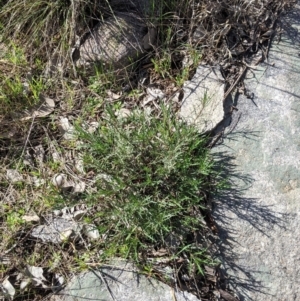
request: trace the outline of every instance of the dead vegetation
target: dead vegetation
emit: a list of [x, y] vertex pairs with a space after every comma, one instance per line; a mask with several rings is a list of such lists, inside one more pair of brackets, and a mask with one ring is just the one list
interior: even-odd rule
[[191, 38], [194, 43], [202, 49], [203, 60], [209, 64], [214, 65], [219, 65], [223, 76], [227, 86], [225, 93], [232, 90], [232, 86], [237, 84], [236, 80], [245, 73], [247, 68], [255, 68], [255, 65], [268, 60], [268, 54], [271, 43], [274, 38], [280, 39], [282, 27], [280, 21], [280, 16], [290, 9], [295, 2], [294, 0], [280, 1], [267, 0], [257, 1], [247, 1], [234, 0], [230, 1], [202, 1], [194, 6], [195, 25]]
[[[89, 33], [94, 26], [113, 14], [117, 6], [110, 5], [110, 1], [55, 1], [12, 0], [0, 2], [1, 35], [7, 46], [0, 61], [1, 74], [0, 153], [0, 164], [2, 172], [0, 176], [0, 234], [2, 238], [0, 245], [0, 281], [8, 280], [17, 287], [21, 285], [22, 279], [35, 278], [36, 285], [27, 290], [18, 292], [14, 300], [40, 300], [53, 291], [53, 287], [61, 285], [58, 279], [62, 275], [66, 280], [71, 272], [78, 272], [97, 263], [100, 257], [85, 233], [79, 240], [67, 241], [60, 245], [48, 244], [30, 236], [32, 229], [38, 224], [45, 222], [54, 211], [58, 210], [60, 216], [82, 211], [86, 222], [91, 222], [97, 212], [93, 209], [87, 214], [82, 191], [76, 185], [84, 183], [87, 193], [93, 193], [96, 172], [92, 169], [83, 175], [80, 168], [81, 160], [79, 146], [72, 139], [74, 126], [79, 125], [92, 130], [98, 122], [106, 118], [105, 109], [108, 105], [125, 115], [138, 108], [160, 115], [161, 105], [172, 105], [175, 112], [180, 105], [182, 83], [191, 77], [200, 60], [209, 64], [219, 66], [227, 84], [224, 96], [228, 95], [238, 85], [243, 92], [242, 78], [246, 70], [263, 61], [267, 61], [270, 44], [275, 37], [279, 40], [281, 29], [280, 16], [293, 6], [294, 0], [267, 0], [215, 0], [169, 1], [155, 1], [150, 15], [144, 16], [149, 24], [157, 29], [157, 39], [152, 50], [141, 57], [125, 78], [117, 79], [114, 72], [101, 72], [88, 77], [83, 73], [74, 74], [69, 53], [77, 38]], [[215, 292], [219, 292], [220, 300], [237, 300], [228, 293], [219, 269], [203, 265], [205, 277], [198, 276], [196, 286], [194, 280], [185, 283], [185, 288], [196, 293], [200, 286], [202, 300], [215, 300]], [[43, 72], [46, 64], [56, 51], [64, 58], [62, 75], [54, 78], [45, 78]], [[155, 252], [161, 251], [166, 258], [170, 252], [161, 249], [149, 249], [149, 257], [155, 257]], [[44, 275], [38, 270], [25, 273], [26, 266], [44, 267]], [[60, 186], [54, 180], [60, 175], [66, 175], [66, 181]], [[213, 221], [202, 232], [211, 233], [215, 227]], [[163, 279], [159, 271], [154, 269], [152, 274]], [[125, 5], [121, 8], [126, 11], [129, 6]]]

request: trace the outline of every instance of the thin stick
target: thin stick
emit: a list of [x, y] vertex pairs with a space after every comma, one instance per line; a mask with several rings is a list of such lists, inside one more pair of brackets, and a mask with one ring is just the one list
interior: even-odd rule
[[110, 295], [113, 301], [117, 301], [113, 295], [106, 281], [102, 275], [100, 270], [99, 269], [99, 274], [94, 271], [94, 270], [90, 268], [90, 269], [96, 276], [100, 276], [101, 279], [104, 284], [105, 284], [106, 288]]
[[225, 101], [228, 96], [233, 90], [236, 86], [242, 77], [245, 73], [248, 68], [247, 66], [244, 66], [244, 68], [238, 77], [235, 81], [228, 89], [224, 95], [223, 99], [223, 103]]
[[[33, 117], [28, 133], [23, 147], [21, 155], [20, 154], [20, 159], [17, 164], [16, 169], [17, 170], [19, 169], [21, 162], [22, 159], [28, 143], [29, 142], [29, 138], [32, 130], [34, 121], [35, 121], [35, 117]], [[10, 196], [11, 192], [11, 188], [13, 185], [14, 184], [10, 183], [5, 194], [4, 198], [6, 198]]]

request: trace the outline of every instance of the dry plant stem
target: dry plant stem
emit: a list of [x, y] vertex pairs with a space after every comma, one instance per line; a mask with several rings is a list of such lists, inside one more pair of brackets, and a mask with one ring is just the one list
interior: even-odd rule
[[[256, 67], [262, 60], [262, 57], [260, 57], [254, 64], [254, 65], [248, 65], [243, 58], [243, 62], [244, 66], [243, 69], [240, 73], [236, 80], [234, 82], [228, 89], [224, 95], [222, 102], [223, 100], [223, 103], [241, 80], [246, 73], [246, 72], [248, 68], [255, 69], [255, 65]], [[222, 131], [215, 136], [209, 144], [208, 146], [210, 149], [215, 146], [218, 141], [223, 137], [224, 133], [224, 128]], [[236, 122], [231, 128], [229, 133], [233, 131], [239, 121], [241, 117], [241, 112], [240, 114], [237, 121]], [[232, 110], [228, 113], [232, 114], [234, 108], [232, 106]]]
[[[181, 87], [177, 80], [177, 74], [181, 76], [181, 82], [186, 79], [186, 74], [181, 74], [182, 68], [177, 62], [172, 60], [177, 52], [186, 51], [189, 55], [190, 48], [194, 47], [197, 51], [196, 56], [193, 51], [193, 61], [198, 59], [198, 50], [202, 59], [214, 64], [218, 63], [223, 66], [230, 65], [229, 69], [224, 68], [229, 77], [227, 79], [229, 88], [224, 93], [223, 101], [232, 93], [247, 71], [256, 67], [246, 63], [243, 57], [247, 60], [254, 54], [254, 50], [263, 52], [260, 60], [266, 58], [269, 48], [266, 52], [266, 34], [270, 28], [267, 24], [275, 18], [277, 9], [275, 5], [282, 0], [262, 1], [232, 0], [228, 1], [222, 0], [214, 1], [208, 0], [182, 1], [177, 2], [174, 0], [169, 1], [163, 0], [153, 0], [154, 5], [161, 4], [166, 7], [161, 10], [162, 14], [157, 21], [157, 16], [148, 18], [157, 22], [153, 21], [153, 26], [156, 26], [160, 35], [157, 43], [162, 47], [155, 48], [158, 61], [163, 57], [167, 57], [167, 64], [158, 65], [162, 74], [168, 79], [161, 80], [161, 78], [154, 75], [149, 75], [149, 82], [167, 88], [169, 78], [176, 79], [177, 91], [169, 93], [163, 101], [157, 99], [146, 105], [146, 108], [151, 107], [157, 117], [163, 119], [163, 115], [160, 110], [160, 104], [164, 101], [168, 104], [173, 101], [172, 99], [175, 94], [180, 91]], [[41, 7], [32, 5], [35, 3], [39, 5], [39, 0], [10, 0], [5, 2], [6, 13], [9, 21], [5, 20], [6, 16], [0, 13], [1, 19], [4, 23], [3, 30], [12, 35], [20, 33], [20, 37], [25, 37], [26, 44], [20, 46], [28, 49], [26, 53], [30, 58], [31, 62], [35, 62], [37, 52], [46, 61], [53, 56], [53, 51], [57, 51], [59, 55], [63, 56], [63, 67], [72, 62], [69, 56], [69, 49], [74, 46], [76, 36], [83, 36], [85, 32], [92, 34], [92, 28], [96, 22], [101, 22], [104, 17], [102, 14], [102, 5], [109, 13], [113, 13], [112, 9], [109, 4], [112, 1], [106, 0], [98, 1], [99, 5], [91, 0], [78, 0], [41, 2]], [[150, 229], [151, 223], [161, 212], [169, 211], [164, 209], [172, 200], [173, 196], [179, 194], [178, 190], [163, 197], [157, 202], [153, 202], [151, 206], [146, 207], [151, 199], [155, 195], [159, 196], [158, 191], [160, 181], [164, 184], [160, 193], [163, 195], [167, 188], [172, 189], [171, 183], [182, 177], [182, 182], [186, 185], [180, 191], [186, 191], [186, 186], [190, 181], [192, 188], [192, 181], [191, 172], [184, 174], [181, 173], [156, 180], [149, 171], [153, 170], [155, 175], [165, 162], [169, 163], [165, 166], [172, 166], [172, 160], [176, 155], [180, 155], [180, 160], [176, 159], [176, 163], [186, 160], [188, 164], [188, 158], [193, 157], [193, 153], [188, 153], [185, 157], [178, 154], [165, 156], [160, 159], [157, 166], [152, 166], [154, 161], [163, 153], [167, 153], [170, 148], [164, 137], [165, 133], [172, 133], [169, 138], [172, 139], [176, 133], [171, 126], [167, 131], [161, 131], [161, 135], [150, 137], [150, 132], [147, 134], [151, 139], [144, 135], [142, 142], [140, 140], [136, 142], [134, 148], [138, 148], [143, 144], [141, 148], [142, 155], [134, 155], [132, 160], [128, 160], [129, 164], [124, 167], [119, 165], [123, 163], [118, 161], [118, 154], [125, 155], [125, 149], [131, 150], [129, 143], [133, 141], [130, 137], [128, 144], [124, 142], [126, 147], [120, 146], [120, 152], [115, 155], [114, 159], [116, 162], [112, 168], [108, 167], [108, 173], [119, 170], [125, 171], [121, 174], [116, 173], [116, 177], [124, 177], [125, 189], [116, 192], [116, 198], [117, 198], [121, 191], [126, 196], [122, 198], [128, 200], [128, 195], [132, 198], [124, 205], [128, 213], [124, 210], [116, 210], [116, 216], [120, 213], [120, 217], [118, 221], [124, 223], [123, 227], [116, 227], [115, 219], [107, 220], [110, 213], [108, 208], [106, 214], [95, 218], [98, 208], [96, 204], [93, 208], [93, 200], [87, 199], [88, 202], [91, 201], [91, 210], [84, 217], [86, 220], [93, 221], [98, 228], [99, 225], [99, 231], [105, 234], [104, 236], [113, 239], [115, 236], [123, 231], [126, 236], [129, 234], [125, 231], [129, 226], [134, 216], [143, 215], [148, 207], [146, 214], [147, 218], [153, 207], [160, 203], [162, 209], [157, 210], [158, 214], [153, 214], [153, 218], [145, 223], [146, 218], [143, 218], [143, 222], [136, 233], [136, 235], [140, 235], [142, 231], [146, 231], [146, 225]], [[66, 241], [64, 245], [67, 250], [59, 246], [51, 247], [45, 244], [45, 249], [44, 253], [48, 259], [34, 259], [33, 263], [37, 266], [42, 266], [47, 267], [47, 260], [52, 261], [51, 251], [58, 252], [62, 259], [61, 265], [58, 270], [64, 274], [73, 273], [75, 268], [78, 272], [78, 266], [81, 270], [80, 262], [84, 268], [96, 268], [106, 262], [110, 254], [117, 254], [121, 256], [128, 256], [130, 250], [132, 253], [132, 258], [139, 258], [140, 254], [133, 248], [136, 244], [135, 235], [130, 236], [130, 245], [125, 238], [120, 249], [120, 240], [113, 244], [110, 252], [107, 252], [107, 257], [101, 262], [102, 258], [99, 252], [99, 249], [107, 251], [107, 247], [106, 240], [103, 244], [104, 237], [100, 242], [87, 242], [86, 237], [80, 235], [73, 241]], [[105, 99], [103, 89], [117, 90], [121, 87], [115, 84], [113, 88], [107, 86], [105, 88], [93, 91], [88, 85], [83, 88], [84, 92], [88, 91], [88, 95], [89, 99], [82, 100], [83, 106], [87, 106], [90, 100], [98, 105], [97, 113], [91, 117], [89, 113], [90, 108], [84, 107], [86, 116], [89, 114], [89, 120], [103, 122], [103, 131], [112, 129], [109, 124], [105, 124], [102, 114], [108, 104], [101, 99]], [[67, 158], [66, 153], [63, 149], [65, 144], [60, 145], [59, 138], [57, 144], [52, 145], [53, 148], [62, 147], [61, 153], [58, 149], [59, 157], [63, 159], [63, 162], [59, 162], [59, 168], [55, 164], [52, 171], [45, 161], [43, 174], [51, 177], [53, 169], [63, 172], [73, 179], [79, 179], [84, 180], [81, 174], [76, 174], [75, 169], [69, 169], [72, 160], [77, 154], [73, 144], [70, 144], [70, 148], [75, 151], [72, 154], [73, 158]], [[189, 258], [189, 255], [196, 249], [192, 249], [182, 253], [184, 258], [169, 260], [164, 254], [167, 264], [173, 268], [173, 277], [178, 279], [182, 275], [187, 273], [186, 265], [191, 263], [191, 260], [197, 260], [202, 256]], [[45, 197], [45, 201], [53, 197], [54, 201], [45, 209], [52, 211], [54, 206], [68, 206], [68, 200], [74, 201], [73, 195], [68, 199], [69, 195], [64, 194], [62, 199], [57, 191], [53, 192], [48, 186], [43, 188], [43, 197]], [[21, 249], [27, 247], [28, 242], [35, 244], [28, 235], [16, 236], [13, 241], [9, 242], [9, 246], [4, 247], [5, 250], [4, 255], [10, 252], [9, 257], [16, 254], [12, 250]], [[1, 60], [0, 61], [1, 65], [8, 70], [7, 77], [15, 76], [17, 72], [21, 73], [20, 78], [25, 74], [26, 68]], [[39, 118], [32, 120], [29, 131], [25, 140], [21, 143], [22, 151], [21, 160], [31, 143], [37, 143], [32, 141], [34, 124]], [[93, 188], [94, 183], [93, 172], [97, 173], [102, 171], [103, 165], [99, 164], [99, 166], [91, 167], [91, 177], [87, 177], [86, 183], [89, 188]], [[124, 106], [134, 107], [134, 105], [127, 103], [125, 92], [123, 93], [124, 99], [111, 100], [109, 104], [117, 108]], [[142, 162], [140, 166], [137, 170], [136, 176], [132, 177], [131, 181], [127, 186], [127, 180], [135, 170], [132, 170], [132, 162], [139, 162], [140, 158], [145, 158], [148, 156], [147, 162]], [[150, 191], [152, 188], [154, 192], [148, 199], [143, 199], [142, 194], [138, 191], [128, 194], [129, 188], [139, 187], [140, 191]], [[95, 145], [95, 150], [96, 162], [104, 162], [108, 164], [105, 160], [105, 156], [99, 160], [99, 155], [101, 147], [105, 146], [101, 138], [98, 145]], [[214, 283], [208, 297], [201, 296], [202, 299], [215, 300], [214, 293], [219, 291], [224, 299], [227, 299]], [[8, 182], [3, 194], [7, 196], [13, 195], [13, 189], [17, 189], [13, 184]], [[55, 4], [60, 6], [52, 8], [55, 12], [45, 14], [45, 18], [39, 18], [40, 14], [35, 11], [38, 8], [45, 11], [51, 12], [50, 7]], [[105, 274], [100, 274], [99, 278], [101, 278], [104, 284], [111, 295], [111, 299], [116, 301], [110, 290]], [[124, 135], [120, 135], [120, 139], [116, 139], [115, 144], [110, 147], [112, 151], [108, 151], [108, 156], [112, 155]], [[191, 206], [186, 205], [186, 201], [182, 201], [182, 208], [178, 209], [180, 219], [186, 212], [186, 208]], [[22, 266], [27, 263], [28, 258], [16, 258], [20, 261], [13, 268], [18, 270]], [[147, 182], [147, 178], [144, 179], [144, 174], [148, 174], [150, 181], [150, 186], [146, 189], [140, 185], [144, 181], [146, 187]], [[176, 282], [174, 286], [175, 292], [184, 289], [182, 283]], [[127, 131], [130, 133], [140, 126], [141, 122], [133, 122], [133, 126]], [[193, 30], [199, 25], [200, 27], [200, 33], [199, 38], [195, 39]], [[190, 10], [187, 14], [178, 8], [188, 3]], [[40, 249], [37, 242], [30, 256], [34, 257]], [[42, 42], [32, 53], [32, 48], [29, 44], [33, 42]], [[26, 17], [22, 6], [26, 6], [31, 7], [30, 14]], [[111, 183], [107, 182], [107, 187], [100, 187], [102, 182], [99, 180], [99, 186], [103, 191], [110, 189]], [[44, 215], [43, 209], [43, 205], [37, 204], [38, 214]], [[151, 145], [165, 146], [152, 153]], [[238, 74], [232, 74], [230, 69], [232, 65], [236, 65]], [[68, 111], [72, 116], [76, 116], [73, 120], [81, 115], [74, 112], [73, 108]], [[148, 254], [145, 244], [149, 242], [145, 239], [141, 245], [146, 254]], [[144, 127], [135, 137], [141, 136], [148, 130]], [[190, 278], [191, 283], [196, 284], [198, 278], [193, 275]], [[51, 91], [51, 93], [60, 93], [65, 88], [64, 84], [62, 89], [56, 87], [56, 91]], [[198, 295], [202, 294], [201, 286], [195, 285], [195, 294], [199, 288]], [[113, 82], [106, 73], [103, 82]], [[91, 80], [85, 75], [83, 75], [83, 85]], [[51, 144], [55, 141], [50, 141], [56, 134], [52, 136], [50, 127], [48, 137]], [[82, 85], [78, 91], [74, 91], [74, 98], [82, 92]], [[159, 229], [157, 236], [163, 238], [167, 231], [162, 234], [162, 230]], [[151, 229], [144, 237], [152, 237], [154, 231]], [[206, 263], [206, 258], [199, 260], [202, 268]], [[80, 78], [80, 73], [73, 64], [73, 70], [77, 79], [76, 70]], [[155, 271], [155, 275], [160, 272], [154, 266], [148, 270]], [[16, 165], [19, 170], [22, 166], [22, 161], [18, 161]], [[8, 267], [9, 273], [3, 272], [3, 278], [7, 276], [12, 269]], [[120, 202], [113, 202], [115, 199], [111, 200], [115, 207], [119, 206]], [[161, 229], [172, 229], [168, 223]], [[172, 299], [176, 301], [176, 296], [172, 288]], [[73, 253], [80, 260], [78, 264], [73, 257]], [[85, 262], [83, 255], [87, 254], [89, 262]], [[200, 58], [191, 68], [189, 72], [199, 63]], [[99, 199], [95, 194], [95, 203], [99, 204]], [[111, 133], [111, 137], [118, 135], [117, 131]], [[175, 149], [182, 150], [182, 145], [179, 144]], [[187, 240], [182, 243], [186, 244], [195, 243]], [[131, 228], [136, 231], [136, 221]], [[31, 30], [27, 31], [26, 21], [29, 25]], [[195, 176], [198, 185], [200, 175]], [[111, 125], [115, 126], [117, 122], [114, 119]], [[171, 209], [173, 210], [177, 204], [175, 201]], [[134, 103], [142, 103], [140, 98]], [[32, 172], [40, 172], [42, 168], [35, 170]], [[171, 200], [164, 205], [166, 198]], [[35, 301], [40, 297], [32, 296]], [[168, 10], [172, 6], [176, 11]], [[261, 2], [268, 2], [268, 7]], [[129, 203], [135, 204], [132, 207], [128, 206]], [[235, 50], [233, 46], [242, 48]], [[44, 128], [46, 134], [48, 134], [48, 129]], [[89, 198], [93, 194], [88, 191]], [[262, 27], [259, 25], [266, 25], [268, 28]], [[56, 112], [61, 115], [59, 108]], [[198, 134], [195, 141], [200, 139]], [[243, 56], [243, 49], [247, 55]], [[47, 153], [51, 155], [51, 151], [47, 150]], [[185, 245], [181, 245], [180, 248], [185, 248]], [[162, 127], [158, 127], [154, 130], [156, 131]], [[169, 120], [169, 115], [164, 119]], [[175, 177], [169, 182], [170, 177]], [[286, 3], [281, 6], [289, 6]], [[60, 13], [62, 9], [66, 13]], [[248, 22], [251, 16], [251, 24]], [[141, 58], [141, 66], [144, 61]], [[222, 132], [218, 138], [222, 138]], [[150, 166], [152, 168], [142, 170]], [[188, 218], [185, 222], [191, 222]], [[262, 39], [263, 43], [260, 42], [260, 36]], [[207, 150], [207, 139], [205, 145]], [[137, 192], [139, 197], [135, 198]], [[18, 211], [17, 207], [12, 209]], [[177, 139], [184, 139], [184, 136]], [[168, 34], [164, 32], [170, 30]], [[170, 91], [174, 91], [172, 86]], [[32, 190], [37, 189], [32, 186]], [[149, 276], [153, 275], [150, 271]], [[206, 199], [205, 193], [203, 199]], [[152, 66], [151, 63], [147, 68]], [[171, 67], [176, 64], [175, 68]], [[215, 144], [216, 140], [211, 143]], [[57, 162], [51, 161], [52, 164]], [[139, 207], [142, 202], [143, 206]], [[15, 39], [15, 43], [19, 42]], [[188, 43], [188, 47], [184, 46]], [[150, 58], [145, 62], [149, 62]], [[147, 88], [146, 84], [143, 88]], [[231, 130], [235, 127], [235, 123]], [[84, 200], [85, 196], [81, 196]], [[167, 214], [164, 218], [168, 218]], [[107, 221], [107, 229], [105, 222]], [[140, 239], [144, 239], [142, 235]], [[288, 0], [283, 2], [288, 3]], [[90, 142], [85, 144], [90, 145]], [[219, 181], [216, 178], [215, 182]], [[212, 264], [209, 258], [209, 263]], [[138, 264], [139, 267], [143, 264]], [[33, 20], [38, 22], [31, 22]], [[254, 45], [258, 47], [251, 47]], [[7, 68], [11, 66], [14, 68]], [[100, 98], [102, 103], [100, 105]], [[111, 233], [112, 235], [105, 235]], [[158, 239], [154, 241], [157, 243]], [[202, 248], [197, 245], [196, 247]], [[178, 7], [175, 7], [179, 3]]]
[[[33, 117], [32, 120], [27, 136], [21, 153], [20, 158], [17, 164], [16, 169], [19, 169], [21, 162], [22, 159], [26, 148], [29, 141], [29, 139], [33, 126], [35, 119], [35, 117]], [[12, 184], [10, 183], [4, 197], [4, 199], [10, 196], [12, 191], [11, 188], [12, 188]]]
[[172, 293], [173, 300], [176, 301], [177, 301], [177, 299], [175, 293], [174, 288], [170, 288]]
[[244, 75], [248, 67], [246, 66], [244, 66], [242, 71], [240, 73], [236, 80], [234, 82], [228, 89], [224, 95], [222, 102], [224, 102], [227, 98], [231, 92], [232, 92], [239, 82]]
[[234, 89], [240, 81], [245, 74], [248, 68], [255, 69], [255, 66], [257, 66], [262, 60], [261, 56], [254, 64], [254, 65], [249, 65], [246, 63], [244, 59], [243, 58], [243, 62], [244, 66], [243, 69], [240, 73], [236, 80], [234, 82], [228, 89], [224, 95], [223, 100], [222, 99], [223, 103], [229, 95]]
[[[96, 262], [92, 263], [90, 262], [86, 262], [85, 264], [90, 267], [99, 267], [103, 266], [107, 267], [118, 268], [122, 269], [123, 271], [134, 272], [138, 272], [138, 269], [127, 269], [122, 266], [106, 264], [105, 262], [105, 264], [102, 262]], [[93, 269], [91, 268], [90, 268], [91, 270]]]
[[111, 298], [112, 298], [113, 301], [117, 301], [113, 295], [113, 294], [107, 283], [106, 279], [102, 276], [102, 274], [100, 270], [98, 270], [99, 274], [97, 272], [96, 274], [94, 270], [90, 268], [90, 269], [97, 277], [101, 276], [100, 277], [102, 281], [105, 285], [106, 288], [109, 293]]

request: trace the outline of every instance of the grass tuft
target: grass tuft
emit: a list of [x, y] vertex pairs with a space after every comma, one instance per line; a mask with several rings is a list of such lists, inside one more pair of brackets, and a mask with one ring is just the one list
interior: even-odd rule
[[202, 263], [207, 261], [207, 253], [197, 248], [193, 235], [200, 230], [203, 217], [200, 212], [206, 208], [206, 196], [210, 193], [214, 192], [221, 188], [222, 184], [218, 179], [218, 174], [214, 168], [214, 164], [208, 150], [205, 146], [207, 142], [206, 138], [198, 134], [194, 128], [179, 121], [167, 108], [163, 108], [160, 116], [150, 116], [143, 112], [138, 111], [125, 118], [117, 118], [111, 109], [107, 109], [106, 118], [102, 121], [98, 131], [92, 135], [80, 130], [80, 139], [84, 141], [82, 147], [85, 152], [85, 165], [88, 172], [96, 173], [98, 179], [96, 183], [97, 192], [87, 195], [86, 199], [89, 204], [98, 208], [95, 214], [95, 221], [101, 234], [105, 238], [102, 245], [104, 257], [120, 256], [140, 261], [143, 254], [153, 248], [173, 248], [166, 242], [168, 236], [172, 233], [185, 233], [176, 247], [176, 252], [180, 253], [185, 249], [193, 263], [200, 262], [197, 266], [201, 270]]
[[[175, 112], [180, 107], [183, 94], [182, 87], [185, 81], [191, 78], [200, 61], [222, 66], [226, 86], [235, 82], [238, 71], [256, 52], [268, 53], [270, 38], [267, 33], [274, 28], [281, 11], [291, 6], [294, 0], [275, 0], [266, 5], [258, 1], [234, 0], [229, 1], [189, 0], [150, 0], [150, 8], [140, 15], [149, 29], [157, 33], [144, 55], [122, 70], [115, 70], [112, 65], [96, 62], [94, 72], [73, 65], [71, 52], [87, 37], [95, 27], [118, 13], [133, 10], [128, 4], [136, 1], [116, 0], [21, 0], [0, 0], [0, 127], [0, 165], [3, 171], [0, 175], [0, 235], [2, 239], [0, 245], [0, 282], [7, 278], [17, 290], [16, 300], [42, 300], [49, 291], [33, 286], [22, 292], [17, 277], [27, 264], [43, 268], [49, 284], [55, 275], [64, 275], [66, 279], [72, 274], [101, 264], [112, 257], [132, 258], [148, 276], [158, 276], [165, 282], [170, 275], [162, 269], [170, 268], [174, 279], [168, 283], [191, 290], [202, 299], [216, 300], [215, 293], [223, 284], [203, 268], [213, 264], [212, 245], [207, 238], [215, 226], [206, 206], [210, 196], [226, 187], [209, 152], [207, 139], [192, 127], [178, 120]], [[75, 220], [82, 228], [81, 235], [74, 233], [60, 244], [44, 243], [32, 236], [32, 229], [45, 223], [53, 211], [76, 210], [83, 205], [87, 210]], [[22, 120], [23, 113], [38, 103], [41, 94], [55, 100], [55, 108], [49, 116]], [[58, 174], [66, 175], [69, 183], [85, 183], [85, 192], [76, 193], [69, 187], [54, 187], [53, 178]], [[72, 129], [77, 122], [78, 137], [64, 138], [66, 131], [60, 122], [66, 118]], [[60, 76], [44, 77], [52, 66], [61, 71]], [[14, 181], [8, 177], [8, 169], [20, 174], [20, 181]], [[163, 98], [150, 96], [150, 89], [162, 90]], [[101, 235], [93, 238], [88, 235], [95, 226]], [[99, 128], [92, 134], [85, 131], [92, 123]], [[149, 110], [153, 113], [147, 115], [143, 110]]]

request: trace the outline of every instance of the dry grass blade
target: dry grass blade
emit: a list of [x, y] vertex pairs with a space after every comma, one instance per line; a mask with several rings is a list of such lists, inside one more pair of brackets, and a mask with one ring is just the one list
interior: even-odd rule
[[[262, 60], [266, 59], [270, 41], [277, 32], [280, 14], [293, 5], [295, 0], [281, 1], [277, 1], [263, 0], [265, 1], [226, 0], [212, 1], [206, 0], [199, 3], [195, 4], [195, 20], [192, 21], [195, 25], [193, 39], [194, 43], [203, 49], [203, 59], [207, 62], [214, 65], [217, 63], [220, 64], [224, 71], [225, 78], [228, 79], [236, 73], [236, 68], [232, 67], [234, 65], [241, 66], [243, 57], [251, 61], [251, 57], [258, 52], [261, 52], [260, 56]], [[234, 80], [235, 79], [231, 79], [231, 84]]]
[[76, 35], [80, 36], [85, 32], [87, 27], [93, 27], [95, 20], [100, 20], [104, 14], [109, 12], [109, 8], [108, 1], [104, 0], [95, 2], [91, 0], [69, 1], [55, 1], [25, 0], [23, 1], [13, 0], [0, 4], [0, 21], [3, 26], [3, 39], [10, 39], [12, 37], [26, 48], [31, 55], [40, 57], [49, 59], [52, 55], [54, 49], [58, 49], [59, 54], [68, 58], [68, 48], [75, 43]]
[[[209, 213], [210, 202], [208, 198], [212, 191], [227, 187], [213, 166], [206, 139], [178, 121], [174, 113], [180, 105], [183, 94], [182, 85], [192, 77], [201, 60], [213, 65], [219, 65], [226, 82], [225, 98], [239, 85], [246, 70], [267, 58], [270, 42], [280, 28], [280, 15], [293, 5], [295, 0], [150, 0], [151, 8], [148, 14], [144, 14], [145, 25], [155, 31], [155, 38], [146, 37], [148, 52], [132, 63], [126, 75], [122, 76], [106, 66], [97, 69], [93, 75], [84, 72], [71, 60], [82, 43], [96, 27], [120, 14], [133, 13], [128, 6], [139, 0], [55, 0], [51, 1], [33, 0], [0, 0], [0, 128], [0, 165], [3, 171], [0, 175], [0, 283], [7, 277], [19, 294], [21, 286], [15, 276], [28, 265], [43, 268], [49, 285], [57, 274], [67, 276], [102, 264], [109, 258], [116, 256], [130, 258], [138, 262], [144, 274], [169, 282], [179, 289], [187, 289], [204, 300], [236, 300], [227, 290], [225, 280], [209, 252], [211, 245], [206, 233], [217, 235], [217, 228]], [[33, 235], [35, 228], [63, 220], [66, 227], [59, 232], [60, 243], [46, 242]], [[29, 289], [22, 296], [18, 295], [14, 300], [41, 300], [49, 292], [40, 288]], [[47, 65], [56, 61], [63, 72], [59, 76], [45, 79]], [[168, 266], [172, 268], [171, 277], [160, 268]], [[104, 274], [99, 274], [109, 292], [109, 287]], [[46, 100], [39, 99], [39, 95], [47, 95]], [[82, 227], [70, 228], [77, 223]], [[119, 25], [114, 33], [121, 32]], [[171, 283], [177, 277], [177, 283]]]

